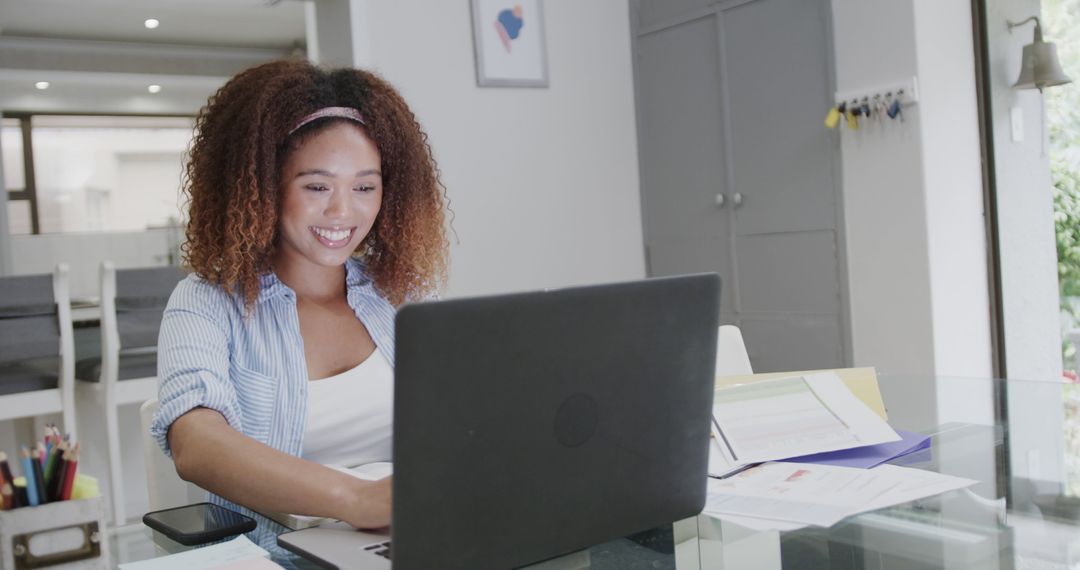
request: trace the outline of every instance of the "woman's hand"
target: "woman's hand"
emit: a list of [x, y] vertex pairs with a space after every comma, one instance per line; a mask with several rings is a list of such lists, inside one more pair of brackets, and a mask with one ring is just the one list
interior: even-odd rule
[[391, 523], [392, 485], [392, 477], [387, 477], [373, 482], [355, 479], [355, 484], [350, 487], [351, 500], [343, 501], [343, 511], [337, 518], [359, 529], [374, 529], [388, 527]]

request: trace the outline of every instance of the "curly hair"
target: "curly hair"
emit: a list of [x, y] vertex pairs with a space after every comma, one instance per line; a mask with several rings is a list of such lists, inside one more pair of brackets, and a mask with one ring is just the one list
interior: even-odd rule
[[289, 153], [310, 136], [344, 119], [331, 117], [316, 120], [289, 134], [300, 119], [319, 109], [332, 106], [356, 108], [366, 119], [362, 128], [378, 148], [382, 161], [383, 199], [374, 226], [353, 254], [362, 257], [378, 290], [394, 305], [430, 294], [445, 282], [448, 246], [444, 228], [445, 192], [425, 133], [399, 93], [389, 83], [369, 72], [348, 68], [325, 70], [302, 59], [269, 62], [239, 73], [215, 93], [197, 116], [183, 188], [190, 209], [183, 260], [201, 277], [243, 297], [249, 313], [258, 297], [261, 276], [272, 270], [271, 261], [278, 239], [278, 224], [282, 190], [281, 169]]

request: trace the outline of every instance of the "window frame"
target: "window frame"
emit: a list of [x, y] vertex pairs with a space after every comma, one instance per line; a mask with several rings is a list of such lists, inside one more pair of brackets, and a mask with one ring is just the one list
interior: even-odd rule
[[19, 121], [23, 152], [24, 187], [20, 189], [14, 189], [6, 188], [7, 195], [6, 199], [9, 204], [13, 201], [28, 201], [30, 208], [31, 235], [41, 235], [40, 226], [40, 217], [36, 184], [33, 153], [33, 135], [32, 121], [35, 116], [102, 117], [170, 118], [180, 118], [194, 120], [197, 116], [188, 114], [122, 113], [90, 112], [45, 112], [23, 111], [5, 111], [0, 114], [1, 119], [14, 119]]

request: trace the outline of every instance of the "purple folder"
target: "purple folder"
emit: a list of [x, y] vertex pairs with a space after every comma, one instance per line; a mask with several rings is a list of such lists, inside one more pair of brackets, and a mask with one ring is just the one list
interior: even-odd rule
[[897, 434], [901, 436], [902, 440], [848, 449], [802, 456], [783, 460], [787, 462], [808, 463], [868, 469], [905, 455], [930, 447], [930, 437], [925, 435], [896, 429]]

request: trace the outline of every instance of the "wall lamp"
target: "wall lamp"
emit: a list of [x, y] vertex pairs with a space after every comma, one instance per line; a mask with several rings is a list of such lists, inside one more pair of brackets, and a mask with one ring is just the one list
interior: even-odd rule
[[1020, 26], [1032, 21], [1035, 22], [1033, 43], [1024, 46], [1022, 56], [1022, 65], [1020, 75], [1013, 87], [1020, 89], [1038, 89], [1041, 93], [1044, 88], [1070, 83], [1071, 79], [1066, 76], [1060, 65], [1055, 44], [1051, 42], [1044, 42], [1042, 33], [1041, 24], [1037, 16], [1033, 16], [1019, 22], [1007, 22], [1010, 33], [1014, 27]]

